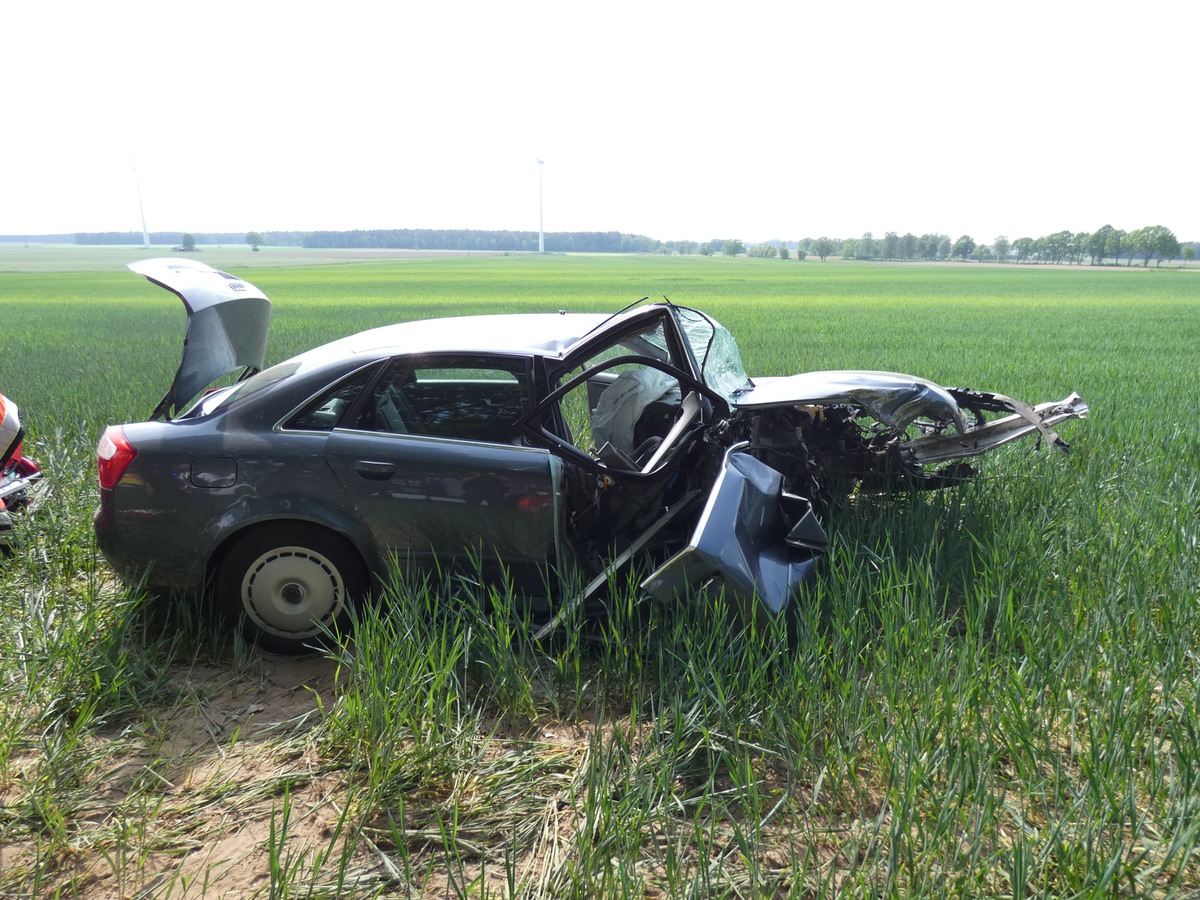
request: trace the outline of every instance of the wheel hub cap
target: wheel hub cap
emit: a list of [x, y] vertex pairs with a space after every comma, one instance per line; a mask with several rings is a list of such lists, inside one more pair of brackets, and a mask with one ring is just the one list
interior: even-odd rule
[[320, 623], [330, 623], [341, 611], [345, 602], [345, 587], [339, 570], [323, 555], [305, 547], [282, 547], [263, 553], [248, 569], [242, 583], [242, 599], [247, 615], [264, 631], [278, 636], [295, 637], [315, 636], [320, 630]]

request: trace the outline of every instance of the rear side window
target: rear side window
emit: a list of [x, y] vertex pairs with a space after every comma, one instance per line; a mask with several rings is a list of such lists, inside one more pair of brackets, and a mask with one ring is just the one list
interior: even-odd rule
[[375, 370], [370, 368], [353, 375], [331, 387], [308, 403], [286, 421], [283, 427], [288, 430], [329, 432], [339, 425], [363, 390]]

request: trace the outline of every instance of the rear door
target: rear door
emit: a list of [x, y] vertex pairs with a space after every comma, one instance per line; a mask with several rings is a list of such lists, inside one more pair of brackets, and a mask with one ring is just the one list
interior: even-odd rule
[[437, 574], [452, 570], [494, 581], [507, 576], [526, 591], [544, 593], [547, 568], [558, 565], [557, 501], [561, 479], [559, 463], [548, 451], [525, 445], [515, 423], [530, 407], [531, 361], [521, 357], [441, 354], [396, 358], [356, 406], [354, 416], [332, 431], [326, 443], [326, 459], [383, 552], [395, 552], [402, 565]]

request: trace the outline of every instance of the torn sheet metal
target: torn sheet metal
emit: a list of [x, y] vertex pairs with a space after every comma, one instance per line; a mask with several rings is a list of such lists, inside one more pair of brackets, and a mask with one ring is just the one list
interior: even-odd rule
[[990, 421], [959, 434], [932, 434], [915, 439], [903, 445], [900, 452], [915, 464], [921, 465], [981, 455], [1019, 438], [1037, 432], [1045, 438], [1050, 449], [1068, 450], [1068, 446], [1051, 427], [1068, 419], [1082, 419], [1088, 417], [1089, 407], [1076, 392], [1060, 401], [1044, 403], [1031, 407], [1019, 401], [997, 394], [985, 395], [996, 407], [1014, 410], [1012, 415]]
[[798, 587], [815, 573], [816, 560], [826, 545], [826, 536], [806, 499], [785, 493], [783, 475], [745, 452], [746, 444], [737, 444], [726, 453], [724, 463], [688, 545], [642, 582], [642, 589], [660, 600], [669, 601], [685, 596], [719, 578], [727, 598], [739, 601], [749, 612], [756, 601], [773, 614], [787, 609]]
[[756, 379], [754, 388], [735, 397], [736, 406], [746, 411], [807, 404], [818, 405], [842, 404], [862, 409], [897, 432], [901, 432], [920, 417], [953, 426], [961, 433], [966, 428], [958, 405], [947, 390], [933, 382], [910, 375], [862, 370], [808, 372], [785, 377]]

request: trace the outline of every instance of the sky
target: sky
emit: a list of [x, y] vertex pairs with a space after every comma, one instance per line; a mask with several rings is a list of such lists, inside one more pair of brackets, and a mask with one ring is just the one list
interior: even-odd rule
[[666, 240], [771, 240], [935, 232], [987, 242], [1057, 232], [1166, 225], [1181, 240], [1200, 240], [1200, 183], [1197, 179], [1197, 4], [1183, 0], [951, 2], [624, 2], [339, 2], [249, 0], [192, 2], [47, 2], [6, 5], [0, 16], [0, 235], [141, 230], [141, 209], [150, 231], [218, 232], [430, 228], [625, 232]]

